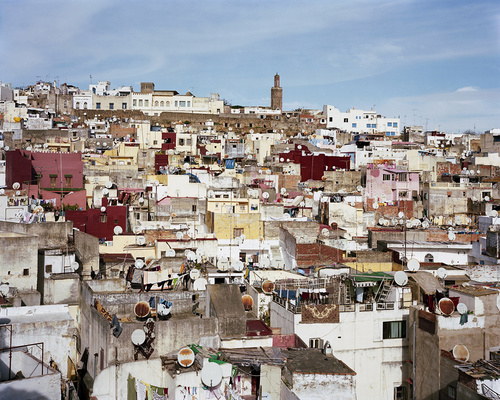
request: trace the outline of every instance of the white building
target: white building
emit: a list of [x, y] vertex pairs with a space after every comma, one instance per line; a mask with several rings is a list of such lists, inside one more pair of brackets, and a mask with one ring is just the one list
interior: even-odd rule
[[352, 133], [380, 134], [384, 134], [387, 136], [399, 136], [400, 132], [400, 118], [390, 118], [384, 117], [378, 114], [374, 110], [366, 111], [354, 109], [349, 109], [344, 113], [335, 107], [328, 105], [324, 105], [323, 113], [327, 116], [327, 129], [335, 128]]

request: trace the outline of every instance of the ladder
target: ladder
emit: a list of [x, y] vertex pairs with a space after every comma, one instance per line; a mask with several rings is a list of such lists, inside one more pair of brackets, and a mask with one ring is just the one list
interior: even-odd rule
[[385, 302], [387, 298], [391, 291], [393, 280], [392, 278], [388, 279], [384, 277], [375, 296], [375, 300], [377, 303], [380, 302]]

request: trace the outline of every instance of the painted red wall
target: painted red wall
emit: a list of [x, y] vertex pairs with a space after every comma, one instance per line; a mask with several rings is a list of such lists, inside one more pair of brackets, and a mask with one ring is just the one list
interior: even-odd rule
[[[99, 208], [95, 209], [89, 209], [81, 211], [74, 211], [70, 210], [66, 211], [66, 220], [73, 221], [73, 226], [81, 231], [102, 239], [109, 241], [113, 240], [114, 230], [115, 226], [121, 226], [124, 232], [126, 231], [127, 223], [127, 206], [108, 206], [103, 214]], [[101, 216], [106, 215], [106, 222], [102, 222]]]

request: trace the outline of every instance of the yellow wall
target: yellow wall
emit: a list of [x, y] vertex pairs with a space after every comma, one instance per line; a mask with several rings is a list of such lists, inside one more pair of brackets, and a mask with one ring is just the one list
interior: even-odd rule
[[368, 263], [364, 263], [348, 262], [344, 264], [360, 272], [367, 272], [371, 270], [373, 272], [378, 272], [397, 271], [402, 270], [401, 264], [390, 262]]
[[[260, 213], [232, 214], [219, 214], [209, 213], [209, 219], [213, 220], [213, 231], [218, 239], [227, 239], [234, 238], [233, 233], [235, 228], [243, 228], [246, 239], [258, 239], [263, 231], [263, 225], [261, 219]], [[210, 222], [206, 225], [211, 226]]]

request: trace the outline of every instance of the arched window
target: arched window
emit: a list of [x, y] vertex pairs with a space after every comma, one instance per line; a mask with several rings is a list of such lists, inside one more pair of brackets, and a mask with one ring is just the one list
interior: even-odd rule
[[170, 101], [167, 101], [166, 104], [167, 107], [170, 107]]
[[87, 105], [88, 106], [86, 101], [85, 103], [84, 101], [83, 108], [86, 109], [87, 109]]
[[159, 103], [158, 101], [155, 101], [154, 106], [157, 107], [158, 107]]
[[78, 102], [76, 102], [75, 107], [77, 109], [81, 108], [80, 107], [80, 103]]
[[429, 262], [430, 263], [434, 262], [434, 256], [431, 254], [429, 253], [425, 255], [424, 260], [425, 262]]
[[161, 107], [164, 107], [164, 101], [161, 101], [160, 104]]

